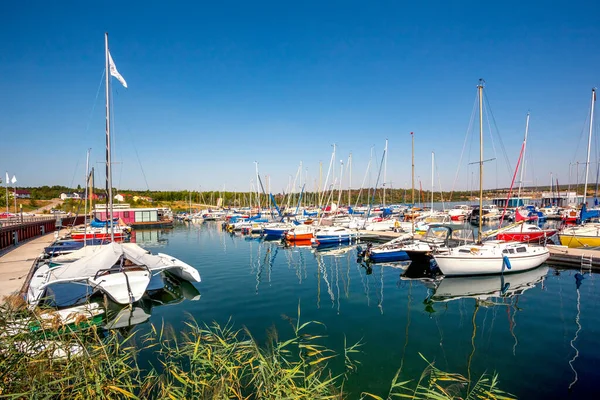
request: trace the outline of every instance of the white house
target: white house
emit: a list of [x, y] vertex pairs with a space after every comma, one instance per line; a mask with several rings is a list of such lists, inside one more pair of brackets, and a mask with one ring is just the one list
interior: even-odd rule
[[60, 198], [61, 200], [72, 199], [77, 199], [77, 200], [81, 199], [80, 195], [77, 193], [61, 193]]

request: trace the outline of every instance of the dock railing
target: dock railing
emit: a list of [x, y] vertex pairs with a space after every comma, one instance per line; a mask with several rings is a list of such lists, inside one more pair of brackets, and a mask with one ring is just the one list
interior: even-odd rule
[[83, 224], [86, 217], [82, 216], [65, 217], [61, 216], [33, 217], [23, 217], [22, 220], [20, 216], [4, 220], [0, 220], [0, 252], [3, 252], [27, 240], [47, 234], [52, 233], [57, 229], [65, 228], [70, 226]]

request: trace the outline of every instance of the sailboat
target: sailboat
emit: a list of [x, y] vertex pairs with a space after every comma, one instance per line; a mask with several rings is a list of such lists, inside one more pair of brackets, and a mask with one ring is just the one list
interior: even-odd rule
[[50, 262], [39, 265], [29, 283], [27, 291], [27, 300], [30, 306], [34, 307], [40, 303], [51, 285], [67, 283], [80, 283], [91, 287], [94, 292], [99, 291], [105, 294], [118, 304], [131, 304], [140, 300], [149, 286], [152, 276], [166, 270], [184, 280], [200, 282], [200, 275], [196, 269], [171, 256], [164, 254], [153, 255], [135, 244], [120, 244], [115, 242], [113, 210], [110, 125], [110, 76], [114, 76], [127, 88], [126, 82], [118, 72], [109, 52], [108, 41], [108, 34], [105, 34], [106, 80], [106, 178], [108, 198], [109, 228], [112, 243], [98, 246], [86, 246], [80, 250], [82, 258], [71, 257], [71, 261], [63, 264]]
[[[545, 247], [532, 245], [494, 240], [482, 243], [482, 218], [479, 218], [479, 226], [478, 243], [459, 246], [451, 249], [444, 253], [433, 255], [442, 273], [447, 276], [499, 274], [499, 273], [524, 271], [538, 267], [549, 258], [549, 251]], [[480, 80], [478, 87], [480, 142], [480, 179], [479, 208], [483, 209], [483, 80]]]
[[598, 210], [587, 212], [587, 189], [589, 169], [590, 151], [593, 127], [594, 111], [594, 107], [596, 99], [596, 89], [592, 88], [592, 95], [590, 121], [589, 130], [586, 169], [584, 191], [584, 203], [580, 213], [579, 219], [583, 224], [566, 228], [558, 234], [561, 244], [572, 248], [592, 246], [593, 247], [600, 245], [600, 223], [585, 223], [586, 219], [598, 217]]

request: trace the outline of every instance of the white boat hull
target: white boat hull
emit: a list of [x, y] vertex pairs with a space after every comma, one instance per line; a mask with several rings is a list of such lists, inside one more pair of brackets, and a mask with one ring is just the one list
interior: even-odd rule
[[95, 288], [99, 289], [110, 297], [114, 301], [118, 304], [130, 304], [139, 301], [145, 293], [150, 281], [151, 275], [148, 269], [140, 269], [138, 270], [129, 270], [122, 272], [110, 273], [93, 278], [88, 279], [88, 283]]
[[[444, 275], [449, 276], [485, 275], [492, 274], [511, 273], [525, 271], [538, 267], [549, 258], [549, 251], [544, 247], [531, 248], [526, 252], [522, 253], [504, 254], [501, 250], [486, 252], [481, 252], [475, 251], [469, 253], [459, 252], [459, 248], [453, 249], [447, 254], [440, 254], [434, 256], [438, 266]], [[510, 269], [506, 264], [503, 257], [507, 257], [510, 263]], [[477, 246], [472, 246], [474, 250], [478, 250]]]

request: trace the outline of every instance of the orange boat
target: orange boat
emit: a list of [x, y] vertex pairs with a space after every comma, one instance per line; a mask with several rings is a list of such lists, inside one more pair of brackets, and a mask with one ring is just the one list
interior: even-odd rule
[[308, 232], [296, 233], [292, 230], [287, 233], [286, 234], [286, 240], [291, 241], [310, 241], [314, 236], [313, 232]]
[[314, 229], [309, 225], [299, 225], [289, 230], [286, 234], [286, 240], [291, 241], [310, 241], [314, 236]]

